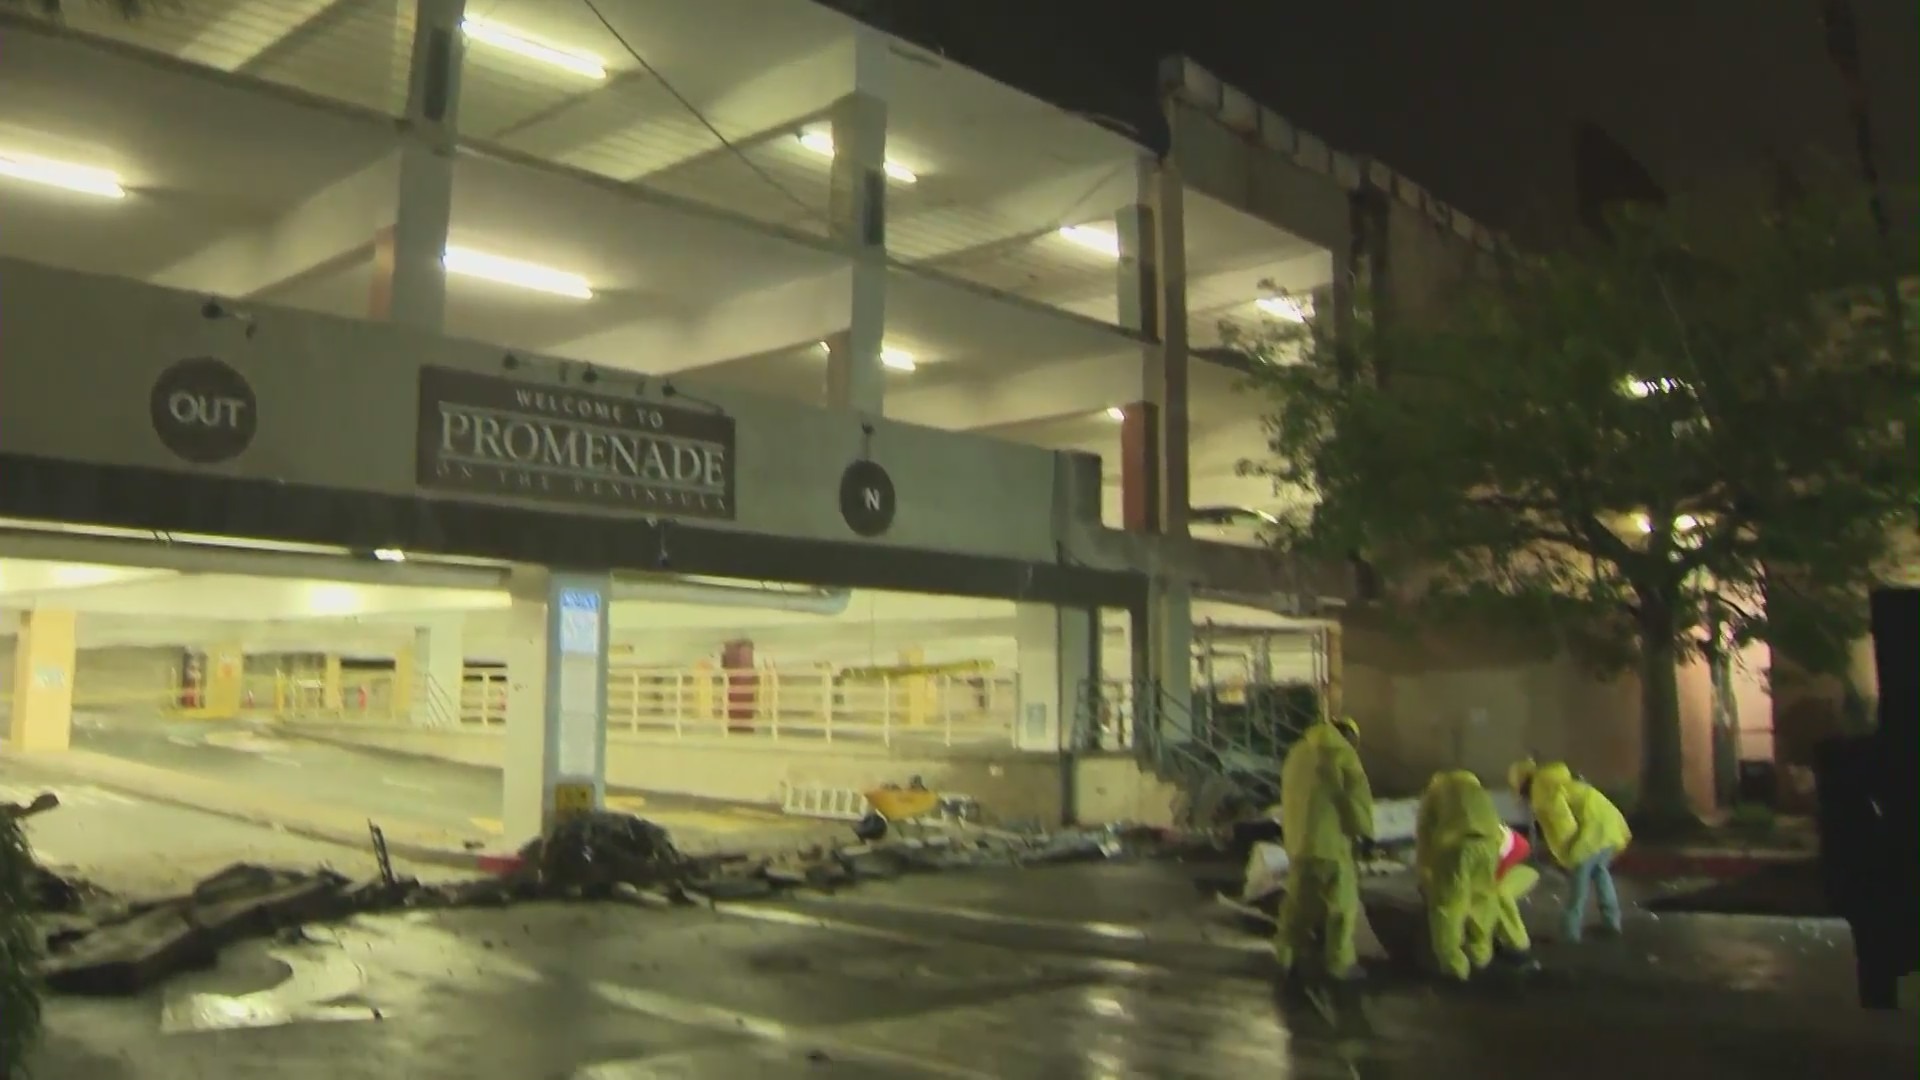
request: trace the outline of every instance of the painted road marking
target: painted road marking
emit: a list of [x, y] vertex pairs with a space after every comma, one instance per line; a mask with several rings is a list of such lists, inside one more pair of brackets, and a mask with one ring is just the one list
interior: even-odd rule
[[[821, 1051], [844, 1060], [864, 1060], [902, 1070], [904, 1075], [942, 1076], [951, 1080], [996, 1080], [996, 1075], [932, 1059], [924, 1055], [894, 1051], [850, 1041], [832, 1034], [828, 1028], [794, 1028], [772, 1019], [659, 992], [598, 981], [590, 985], [594, 994], [611, 1005], [689, 1026], [728, 1033], [749, 1035], [770, 1043]], [[636, 1080], [651, 1075], [645, 1058], [592, 1066], [583, 1076], [597, 1080]]]
[[[918, 902], [898, 902], [872, 897], [841, 894], [832, 896], [809, 896], [806, 902], [814, 905], [872, 909], [910, 914], [923, 914], [1019, 928], [1078, 932], [1109, 939], [1167, 944], [1184, 944], [1182, 939], [1171, 937], [1154, 937], [1141, 927], [1114, 923], [1011, 915], [976, 909]], [[1231, 939], [1221, 941], [1205, 940], [1205, 946], [1251, 953], [1267, 953], [1272, 948], [1268, 942], [1252, 939]]]
[[[808, 914], [784, 908], [729, 902], [715, 902], [712, 911], [727, 916], [896, 943], [925, 947], [937, 935], [890, 930]], [[1172, 969], [1152, 964], [1093, 956], [1045, 948], [1015, 947], [986, 942], [940, 937], [942, 941], [991, 950], [1044, 956], [1055, 962], [1103, 975], [1128, 976], [1171, 973]]]

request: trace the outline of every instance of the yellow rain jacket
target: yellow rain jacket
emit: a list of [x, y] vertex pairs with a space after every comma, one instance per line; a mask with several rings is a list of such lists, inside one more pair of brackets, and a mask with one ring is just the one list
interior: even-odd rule
[[1515, 950], [1524, 951], [1531, 945], [1515, 901], [1527, 891], [1522, 887], [1511, 895], [1501, 888], [1498, 872], [1505, 829], [1493, 800], [1474, 774], [1463, 769], [1437, 773], [1423, 793], [1416, 822], [1416, 870], [1428, 911], [1430, 937], [1436, 963], [1443, 972], [1459, 980], [1491, 962], [1496, 938]]
[[1562, 763], [1548, 763], [1533, 770], [1530, 800], [1532, 812], [1552, 857], [1563, 867], [1573, 868], [1609, 848], [1617, 854], [1627, 848], [1631, 840], [1631, 833], [1623, 814], [1610, 800], [1591, 785], [1575, 779], [1569, 767]]
[[1283, 763], [1281, 779], [1281, 821], [1283, 842], [1291, 861], [1315, 858], [1350, 858], [1355, 840], [1373, 838], [1374, 810], [1370, 786], [1355, 747], [1331, 722], [1321, 721], [1311, 725], [1291, 749]]
[[1285, 969], [1307, 954], [1318, 953], [1328, 972], [1336, 975], [1353, 970], [1356, 962], [1354, 938], [1360, 907], [1353, 843], [1373, 838], [1374, 810], [1370, 786], [1354, 745], [1333, 723], [1324, 720], [1313, 724], [1290, 750], [1282, 766], [1281, 789], [1282, 840], [1290, 859], [1289, 886], [1278, 917], [1274, 948], [1276, 960]]

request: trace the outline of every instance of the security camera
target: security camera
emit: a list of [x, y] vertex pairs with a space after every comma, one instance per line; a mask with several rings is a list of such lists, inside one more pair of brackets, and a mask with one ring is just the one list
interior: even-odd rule
[[245, 312], [228, 306], [217, 298], [209, 298], [205, 300], [201, 307], [201, 316], [208, 321], [232, 320], [242, 324], [245, 337], [252, 338], [257, 328], [253, 317]]

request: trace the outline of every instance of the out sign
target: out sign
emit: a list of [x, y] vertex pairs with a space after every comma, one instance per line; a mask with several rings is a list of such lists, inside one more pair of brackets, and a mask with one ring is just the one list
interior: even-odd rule
[[865, 537], [876, 537], [888, 531], [894, 518], [896, 509], [896, 493], [894, 484], [886, 470], [871, 460], [862, 460], [851, 463], [843, 473], [839, 494], [840, 507], [843, 519], [856, 534]]
[[216, 358], [202, 357], [179, 361], [163, 371], [153, 385], [150, 400], [150, 416], [157, 437], [175, 456], [195, 464], [211, 464], [234, 459], [249, 447], [257, 430], [256, 401], [252, 387], [235, 368]]

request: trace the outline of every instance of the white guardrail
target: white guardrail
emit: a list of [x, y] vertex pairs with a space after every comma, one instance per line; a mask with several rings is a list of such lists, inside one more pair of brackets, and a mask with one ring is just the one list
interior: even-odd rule
[[[709, 738], [893, 744], [901, 742], [949, 746], [1012, 743], [1018, 707], [1016, 676], [996, 673], [863, 675], [764, 668], [734, 671], [617, 665], [609, 670], [607, 716], [609, 734], [672, 738]], [[468, 669], [459, 697], [461, 728], [491, 728], [505, 723], [507, 696], [505, 673], [498, 669]]]

